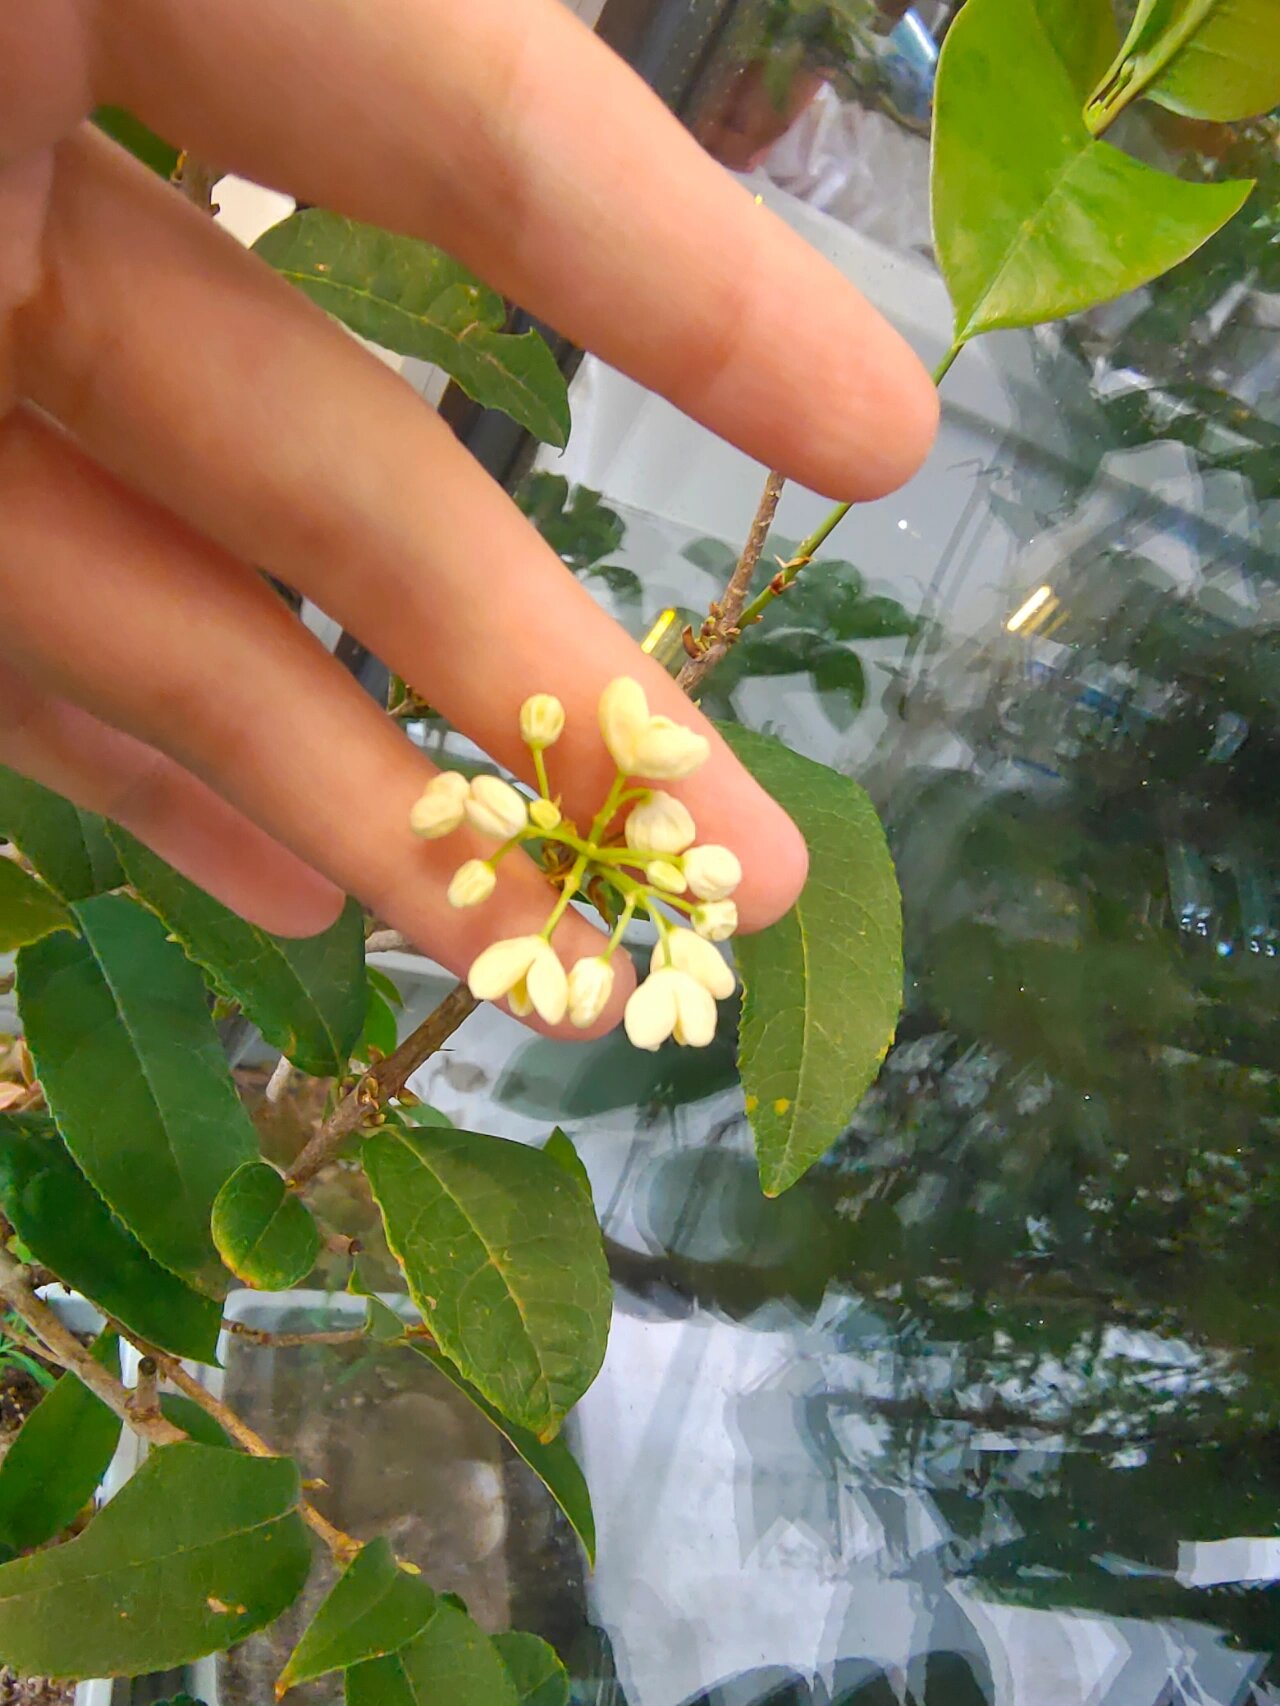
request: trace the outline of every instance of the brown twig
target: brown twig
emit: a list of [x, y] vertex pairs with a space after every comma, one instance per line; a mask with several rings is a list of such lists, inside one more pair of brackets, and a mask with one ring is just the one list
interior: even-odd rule
[[174, 1444], [187, 1436], [160, 1415], [146, 1416], [133, 1414], [130, 1392], [109, 1370], [99, 1363], [59, 1319], [54, 1310], [32, 1291], [28, 1270], [0, 1249], [0, 1295], [48, 1348], [52, 1358], [77, 1376], [81, 1382], [136, 1431], [154, 1445]]
[[400, 932], [393, 929], [376, 929], [367, 936], [364, 944], [366, 954], [391, 952], [416, 951], [413, 943]]
[[[312, 1332], [278, 1333], [252, 1327], [236, 1321], [223, 1321], [223, 1329], [251, 1344], [273, 1348], [343, 1345], [369, 1339], [365, 1327]], [[405, 1323], [404, 1338], [414, 1340], [432, 1340], [432, 1335], [425, 1326]]]
[[375, 1124], [381, 1107], [402, 1089], [413, 1072], [451, 1036], [479, 1004], [463, 982], [458, 984], [393, 1053], [372, 1067], [342, 1099], [334, 1111], [304, 1147], [285, 1177], [295, 1190], [307, 1182], [336, 1155], [346, 1139], [363, 1127]]
[[738, 624], [756, 568], [768, 537], [784, 484], [784, 475], [772, 470], [768, 476], [746, 541], [722, 597], [714, 604], [698, 635], [692, 637], [686, 629], [686, 644], [692, 651], [677, 677], [677, 684], [691, 697], [705, 676], [725, 654], [738, 636]]
[[180, 156], [173, 174], [173, 181], [185, 198], [202, 211], [212, 216], [220, 210], [212, 198], [213, 189], [223, 174], [218, 170], [184, 151]]
[[[158, 1352], [151, 1352], [166, 1378], [211, 1417], [249, 1454], [260, 1457], [275, 1457], [279, 1455], [272, 1446], [247, 1425], [232, 1409], [211, 1393], [175, 1359]], [[338, 1528], [307, 1502], [299, 1501], [298, 1510], [304, 1521], [323, 1542], [338, 1563], [347, 1564], [360, 1551], [362, 1543]]]
[[140, 1358], [135, 1386], [129, 1401], [129, 1417], [131, 1425], [138, 1420], [146, 1421], [160, 1414], [157, 1380], [158, 1370], [155, 1358], [148, 1355]]

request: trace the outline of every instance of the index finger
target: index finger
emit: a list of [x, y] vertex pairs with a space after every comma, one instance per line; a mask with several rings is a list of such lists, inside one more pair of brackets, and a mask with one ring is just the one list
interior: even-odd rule
[[114, 0], [109, 7], [86, 7], [94, 96], [130, 107], [162, 133], [212, 162], [349, 215], [437, 242], [510, 297], [768, 465], [833, 498], [869, 498], [891, 490], [914, 472], [929, 448], [938, 420], [935, 390], [908, 346], [848, 281], [706, 156], [637, 77], [556, 0], [381, 0], [377, 6], [322, 0]]

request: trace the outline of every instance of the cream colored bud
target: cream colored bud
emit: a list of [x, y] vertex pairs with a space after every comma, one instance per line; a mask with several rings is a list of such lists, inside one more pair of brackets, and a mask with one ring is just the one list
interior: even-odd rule
[[654, 860], [646, 867], [646, 875], [650, 884], [671, 893], [682, 893], [687, 886], [685, 875], [678, 866], [668, 860]]
[[705, 844], [691, 849], [685, 856], [684, 869], [689, 889], [702, 900], [713, 901], [724, 900], [736, 890], [742, 879], [742, 870], [739, 860], [728, 848], [715, 844]]
[[450, 904], [456, 908], [464, 908], [483, 903], [492, 895], [496, 884], [495, 871], [487, 862], [477, 859], [472, 859], [463, 863], [454, 874], [447, 891], [447, 897]]
[[711, 942], [722, 941], [731, 936], [738, 927], [738, 910], [733, 900], [718, 900], [703, 903], [695, 908], [691, 917], [692, 926], [697, 934]]
[[543, 942], [543, 951], [536, 957], [525, 978], [525, 988], [535, 1011], [546, 1023], [558, 1024], [565, 1018], [568, 998], [567, 976], [561, 961], [549, 943]]
[[411, 810], [410, 827], [415, 834], [426, 839], [435, 839], [450, 833], [461, 825], [464, 815], [464, 803], [468, 795], [469, 783], [466, 777], [456, 772], [442, 772], [433, 778]]
[[630, 677], [619, 677], [608, 684], [601, 694], [598, 706], [599, 725], [603, 740], [619, 769], [630, 773], [636, 735], [649, 719], [648, 703], [641, 685]]
[[568, 1018], [576, 1028], [587, 1028], [596, 1022], [607, 1004], [613, 989], [615, 977], [613, 966], [601, 956], [580, 958], [568, 973]]
[[715, 1035], [716, 1019], [715, 1003], [709, 991], [686, 972], [666, 965], [652, 973], [629, 998], [624, 1013], [626, 1033], [634, 1046], [653, 1052], [669, 1037], [673, 1036], [678, 1044], [699, 1047], [708, 1045]]
[[565, 711], [562, 702], [553, 695], [543, 693], [530, 696], [522, 704], [520, 712], [520, 730], [523, 741], [532, 748], [543, 749], [552, 745], [559, 739], [565, 724]]
[[676, 780], [692, 774], [709, 756], [709, 742], [702, 736], [663, 715], [651, 715], [645, 693], [639, 683], [628, 677], [619, 677], [606, 687], [599, 702], [599, 722], [604, 741], [620, 770], [626, 774], [654, 780]]
[[562, 965], [550, 944], [542, 936], [525, 936], [500, 940], [483, 951], [472, 964], [468, 976], [468, 985], [477, 999], [492, 1001], [507, 997], [513, 1012], [524, 1017], [534, 1010], [549, 1023], [559, 1023], [564, 1017], [567, 1001], [567, 979]]
[[709, 758], [710, 748], [706, 738], [664, 716], [652, 716], [636, 738], [629, 773], [645, 779], [662, 780], [678, 780], [690, 776]]
[[523, 982], [534, 961], [547, 945], [542, 937], [530, 935], [500, 940], [483, 950], [471, 965], [468, 975], [468, 984], [472, 994], [479, 1000], [495, 1001], [507, 995]]
[[467, 821], [481, 834], [500, 840], [507, 840], [523, 831], [528, 826], [528, 806], [524, 797], [510, 784], [497, 777], [483, 775], [473, 778], [465, 804]]
[[656, 1051], [673, 1032], [677, 1020], [676, 997], [672, 980], [682, 975], [668, 967], [651, 974], [629, 997], [624, 1010], [624, 1026], [629, 1039], [635, 1047], [651, 1052]]
[[558, 827], [563, 818], [560, 809], [552, 800], [538, 799], [531, 802], [528, 809], [530, 819], [536, 827], [544, 831], [549, 831]]
[[656, 970], [667, 962], [666, 955], [670, 951], [670, 962], [676, 969], [686, 972], [702, 985], [717, 999], [724, 999], [733, 994], [736, 982], [733, 970], [712, 943], [688, 929], [676, 928], [667, 932], [665, 942], [659, 941], [652, 950], [651, 969]]
[[625, 823], [625, 838], [628, 846], [635, 850], [675, 854], [681, 853], [692, 844], [696, 836], [696, 826], [688, 808], [672, 795], [660, 790], [656, 790], [632, 810]]

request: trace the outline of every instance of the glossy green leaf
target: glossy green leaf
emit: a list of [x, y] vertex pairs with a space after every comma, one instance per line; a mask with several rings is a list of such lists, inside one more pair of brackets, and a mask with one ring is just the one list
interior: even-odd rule
[[507, 315], [501, 298], [445, 253], [428, 244], [317, 209], [294, 214], [265, 233], [253, 247], [262, 258], [360, 336], [399, 354], [424, 359], [441, 367], [479, 404], [504, 411], [537, 437], [563, 448], [569, 433], [567, 386], [545, 341], [533, 330], [517, 336], [501, 331]]
[[154, 916], [129, 899], [109, 895], [78, 903], [72, 909], [84, 936], [55, 935], [22, 950], [18, 959], [18, 1004], [31, 1052], [52, 1113], [74, 1159], [109, 1205], [154, 1258], [209, 1295], [223, 1294], [227, 1280], [210, 1233], [210, 1216], [216, 1193], [235, 1168], [258, 1154], [255, 1134], [235, 1091], [207, 1005], [202, 977]]
[[438, 1612], [438, 1600], [423, 1578], [401, 1568], [386, 1537], [379, 1537], [364, 1546], [323, 1601], [290, 1657], [277, 1685], [278, 1692], [360, 1662], [394, 1653], [423, 1632]]
[[525, 1463], [540, 1479], [580, 1539], [589, 1563], [595, 1565], [596, 1530], [588, 1486], [582, 1471], [563, 1437], [544, 1442], [527, 1429], [515, 1425], [481, 1395], [445, 1356], [421, 1340], [413, 1340], [411, 1348], [431, 1363], [498, 1429]]
[[138, 1472], [73, 1541], [0, 1567], [0, 1655], [21, 1674], [52, 1674], [76, 1678], [136, 1674], [175, 1667], [229, 1646], [275, 1619], [298, 1595], [309, 1571], [310, 1547], [296, 1507], [300, 1485], [296, 1468], [288, 1459], [256, 1458], [188, 1442], [155, 1449]]
[[180, 151], [156, 135], [124, 108], [107, 106], [96, 109], [92, 116], [95, 125], [160, 176], [170, 180], [177, 166]]
[[543, 1146], [543, 1152], [556, 1162], [569, 1176], [577, 1181], [589, 1199], [594, 1200], [588, 1172], [571, 1140], [561, 1127], [556, 1126]]
[[1269, 112], [1280, 103], [1280, 13], [1275, 0], [1141, 0], [1127, 37], [1088, 101], [1084, 116], [1095, 134], [1109, 125], [1130, 102], [1142, 95], [1184, 116], [1229, 123]]
[[0, 836], [15, 843], [48, 885], [65, 901], [84, 899], [119, 886], [125, 880], [101, 817], [77, 808], [61, 796], [0, 765]]
[[1029, 325], [1084, 310], [1146, 282], [1182, 261], [1237, 212], [1252, 188], [1250, 182], [1190, 183], [1155, 170], [1090, 136], [1081, 106], [1100, 68], [1099, 53], [1111, 29], [1109, 0], [968, 0], [948, 33], [939, 64], [935, 106], [932, 189], [935, 246], [956, 314], [955, 345], [995, 328]]
[[162, 1415], [174, 1425], [187, 1433], [192, 1441], [203, 1445], [225, 1449], [237, 1449], [234, 1443], [217, 1422], [203, 1407], [183, 1393], [166, 1393], [159, 1394], [159, 1404]]
[[74, 924], [65, 907], [50, 890], [10, 858], [0, 856], [0, 952], [8, 952], [36, 941], [57, 930], [74, 929]]
[[114, 1216], [73, 1161], [51, 1120], [42, 1114], [0, 1114], [0, 1207], [33, 1257], [139, 1337], [171, 1353], [207, 1363], [213, 1363], [222, 1315], [217, 1302], [195, 1291], [154, 1260]]
[[355, 901], [348, 901], [336, 924], [316, 936], [283, 939], [249, 923], [210, 897], [136, 840], [113, 825], [111, 833], [129, 882], [160, 916], [191, 958], [210, 972], [220, 990], [237, 1001], [268, 1042], [304, 1071], [319, 1076], [342, 1075], [361, 1032], [366, 1007], [362, 912]]
[[[33, 1409], [0, 1462], [0, 1544], [14, 1554], [41, 1545], [66, 1529], [87, 1505], [110, 1465], [121, 1431], [122, 1420], [72, 1373], [65, 1373]], [[113, 1374], [120, 1374], [119, 1343], [114, 1331], [101, 1334], [93, 1348], [93, 1356]]]
[[284, 1290], [300, 1284], [311, 1271], [320, 1252], [321, 1238], [316, 1222], [302, 1200], [288, 1188], [282, 1175], [265, 1161], [255, 1160], [243, 1165], [224, 1182], [213, 1204], [211, 1226], [214, 1242], [226, 1266], [247, 1285], [262, 1290]]
[[603, 1359], [611, 1310], [611, 1292], [598, 1223], [582, 1190], [552, 1158], [518, 1143], [444, 1127], [405, 1129], [387, 1128], [363, 1144], [363, 1165], [380, 1208], [390, 1248], [405, 1272], [415, 1304], [444, 1354], [505, 1415], [542, 1438], [553, 1438], [564, 1416], [591, 1383]]
[[370, 984], [367, 989], [362, 1029], [356, 1052], [364, 1059], [371, 1059], [371, 1051], [384, 1058], [394, 1052], [398, 1042], [398, 1022], [395, 1011], [379, 991]]
[[420, 1636], [391, 1656], [366, 1661], [349, 1669], [346, 1678], [346, 1706], [521, 1706], [508, 1671], [492, 1642], [464, 1612], [438, 1599], [434, 1617]]
[[[397, 1343], [404, 1339], [406, 1324], [395, 1312], [374, 1295], [366, 1293], [367, 1301], [366, 1308], [365, 1331], [374, 1340], [381, 1343]], [[358, 1288], [354, 1286], [349, 1286], [350, 1291]], [[353, 1267], [353, 1279], [357, 1270]]]
[[527, 1632], [513, 1631], [493, 1635], [492, 1641], [509, 1673], [520, 1706], [568, 1706], [570, 1686], [568, 1675], [553, 1648], [546, 1642]]
[[735, 939], [737, 964], [744, 990], [739, 1061], [764, 1192], [773, 1197], [794, 1184], [843, 1132], [892, 1042], [901, 1004], [903, 979], [901, 906], [896, 876], [879, 818], [865, 792], [852, 780], [795, 753], [771, 737], [727, 725], [720, 730], [739, 758], [796, 822], [808, 843], [810, 864], [807, 882], [796, 906], [777, 923], [760, 933]]

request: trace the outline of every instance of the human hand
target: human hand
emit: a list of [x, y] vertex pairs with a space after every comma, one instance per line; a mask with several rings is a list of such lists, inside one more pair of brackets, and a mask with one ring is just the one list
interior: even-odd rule
[[[468, 847], [418, 842], [407, 819], [433, 769], [262, 582], [261, 567], [308, 595], [500, 761], [527, 775], [516, 712], [528, 693], [555, 692], [569, 711], [554, 778], [569, 813], [593, 810], [609, 778], [594, 711], [603, 684], [625, 673], [643, 682], [653, 707], [711, 733], [713, 759], [682, 791], [705, 839], [734, 846], [746, 872], [737, 897], [744, 929], [766, 925], [795, 899], [806, 867], [801, 838], [654, 663], [600, 609], [421, 399], [306, 300], [84, 121], [96, 104], [120, 104], [201, 158], [324, 206], [438, 243], [503, 292], [766, 463], [834, 498], [874, 498], [914, 472], [936, 429], [936, 394], [907, 347], [843, 278], [704, 156], [645, 86], [554, 0], [385, 0], [375, 8], [331, 0], [45, 0], [0, 11], [0, 761], [119, 821], [228, 905], [281, 934], [323, 929], [346, 889], [457, 972], [492, 938], [537, 929], [546, 913], [544, 881], [531, 862], [506, 861], [498, 894], [481, 910], [451, 912], [444, 887]], [[568, 958], [592, 949], [596, 932], [570, 914], [556, 938]]]

